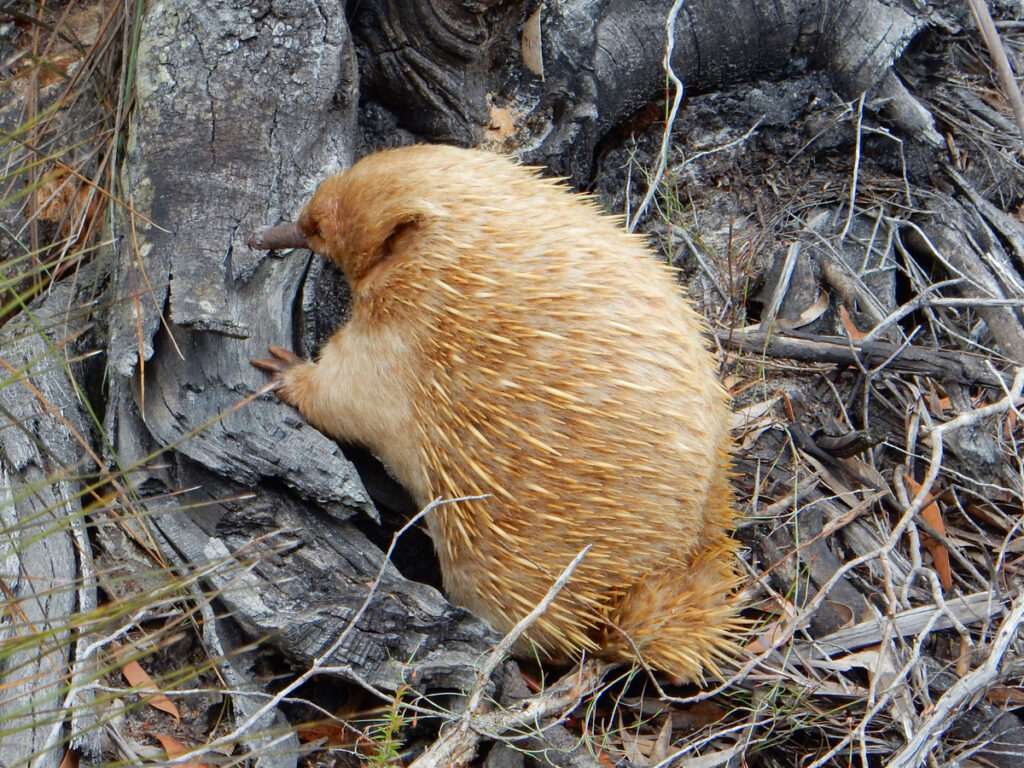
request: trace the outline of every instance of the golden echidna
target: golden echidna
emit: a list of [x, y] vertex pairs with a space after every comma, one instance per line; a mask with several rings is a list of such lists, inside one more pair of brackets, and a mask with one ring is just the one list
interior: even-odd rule
[[377, 152], [322, 183], [297, 224], [282, 224], [249, 244], [262, 248], [307, 247], [340, 265], [352, 287], [351, 319], [330, 338], [314, 364], [278, 348], [254, 365], [278, 373], [280, 396], [315, 426], [337, 439], [364, 445], [378, 456], [421, 506], [437, 497], [489, 496], [439, 507], [427, 516], [448, 596], [504, 633], [541, 600], [563, 568], [587, 545], [593, 546], [557, 600], [526, 634], [543, 656], [562, 660], [584, 652], [611, 660], [642, 660], [677, 679], [699, 679], [731, 653], [738, 629], [733, 506], [729, 481], [728, 401], [702, 337], [702, 324], [678, 290], [672, 271], [586, 197], [496, 154], [442, 146], [416, 146]]

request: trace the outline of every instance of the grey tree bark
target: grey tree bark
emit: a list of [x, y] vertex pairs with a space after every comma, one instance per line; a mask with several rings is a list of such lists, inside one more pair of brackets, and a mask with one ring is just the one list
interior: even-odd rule
[[[538, 3], [489, 2], [472, 5], [437, 0], [408, 6], [388, 0], [358, 3], [351, 23], [361, 58], [363, 100], [380, 103], [395, 113], [404, 128], [432, 140], [474, 145], [485, 142], [514, 151], [581, 184], [590, 176], [596, 148], [608, 133], [664, 90], [665, 23], [672, 2], [632, 2], [628, 0], [571, 0], [541, 7], [542, 71], [531, 71], [521, 57], [519, 30]], [[930, 24], [952, 25], [962, 10], [951, 3], [920, 3], [861, 0], [718, 3], [711, 0], [683, 3], [674, 28], [673, 68], [691, 94], [810, 68], [823, 70], [842, 93], [852, 99], [864, 91], [887, 100], [891, 116], [914, 135], [934, 143], [939, 141], [928, 114], [909, 94], [890, 68], [914, 36]], [[501, 127], [510, 113], [511, 127]]]
[[85, 447], [92, 436], [81, 395], [63, 367], [54, 367], [50, 349], [72, 350], [88, 324], [84, 316], [68, 316], [66, 309], [72, 298], [69, 284], [51, 294], [48, 308], [35, 313], [36, 324], [24, 315], [4, 327], [13, 343], [3, 345], [6, 386], [0, 388], [0, 413], [6, 425], [0, 450], [0, 571], [4, 575], [5, 597], [10, 600], [11, 611], [0, 627], [0, 678], [6, 682], [0, 719], [9, 735], [0, 740], [0, 765], [21, 765], [29, 757], [34, 765], [57, 766], [65, 755], [61, 723], [40, 714], [64, 709], [81, 711], [74, 719], [78, 746], [95, 745], [88, 728], [96, 719], [87, 712], [93, 696], [68, 684], [87, 668], [90, 660], [75, 656], [75, 639], [65, 617], [94, 608], [95, 586], [82, 515], [81, 474], [89, 462]]

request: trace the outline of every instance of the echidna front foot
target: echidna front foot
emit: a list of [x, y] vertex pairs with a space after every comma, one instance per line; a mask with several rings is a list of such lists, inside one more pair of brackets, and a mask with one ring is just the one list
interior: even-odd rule
[[267, 358], [255, 358], [250, 360], [251, 365], [260, 369], [274, 374], [272, 385], [272, 390], [277, 392], [279, 398], [284, 402], [290, 405], [297, 406], [294, 397], [290, 396], [288, 390], [283, 388], [285, 383], [284, 374], [298, 366], [309, 363], [296, 355], [291, 351], [281, 347], [270, 345], [267, 349], [273, 357]]
[[295, 365], [305, 361], [289, 350], [274, 345], [270, 345], [267, 350], [275, 357], [271, 358], [255, 358], [250, 361], [253, 366], [272, 373], [281, 373]]

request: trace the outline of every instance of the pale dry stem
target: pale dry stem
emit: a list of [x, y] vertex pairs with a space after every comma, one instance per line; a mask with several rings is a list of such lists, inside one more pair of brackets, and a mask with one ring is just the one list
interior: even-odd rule
[[517, 641], [533, 622], [543, 614], [562, 590], [577, 567], [590, 549], [589, 545], [581, 551], [561, 573], [540, 603], [507, 634], [484, 660], [478, 672], [476, 681], [469, 693], [464, 712], [458, 719], [443, 728], [437, 740], [412, 764], [411, 768], [442, 768], [467, 764], [475, 755], [480, 741], [486, 736], [500, 735], [514, 729], [540, 728], [543, 721], [553, 718], [559, 722], [590, 692], [600, 683], [602, 672], [592, 663], [585, 663], [547, 690], [520, 703], [516, 708], [489, 712], [488, 692], [491, 677], [499, 664], [506, 658]]

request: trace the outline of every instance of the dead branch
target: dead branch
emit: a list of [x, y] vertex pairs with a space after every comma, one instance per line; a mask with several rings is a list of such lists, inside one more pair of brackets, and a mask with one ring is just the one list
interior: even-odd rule
[[[888, 623], [897, 636], [915, 636], [921, 632], [937, 611], [944, 615], [930, 625], [933, 630], [944, 629], [953, 626], [953, 618], [966, 623], [994, 615], [1003, 609], [1006, 600], [991, 592], [982, 592], [945, 601], [945, 612], [941, 606], [924, 606], [903, 611], [892, 617]], [[865, 646], [876, 644], [882, 641], [883, 630], [878, 620], [867, 620], [815, 640], [810, 653], [811, 657], [825, 654], [832, 655], [849, 652]]]
[[993, 683], [999, 679], [1002, 660], [1024, 620], [1024, 593], [1015, 597], [1010, 611], [1000, 628], [988, 657], [982, 665], [954, 683], [933, 706], [929, 715], [918, 724], [912, 737], [889, 764], [890, 768], [906, 768], [922, 764], [926, 756], [953, 722], [953, 714], [960, 708]]
[[891, 359], [890, 366], [894, 372], [917, 374], [969, 386], [1003, 387], [1004, 380], [985, 364], [988, 359], [969, 353], [911, 345], [907, 346], [881, 341], [852, 340], [839, 337], [805, 334], [795, 331], [784, 334], [753, 329], [719, 332], [718, 337], [723, 346], [743, 354], [797, 360], [802, 362], [859, 365], [869, 369], [880, 366]]
[[673, 85], [674, 93], [670, 113], [664, 128], [657, 166], [651, 177], [647, 192], [632, 218], [627, 217], [629, 231], [634, 231], [639, 221], [643, 217], [656, 194], [666, 170], [673, 125], [684, 97], [684, 86], [672, 67], [671, 62], [675, 45], [675, 32], [676, 20], [684, 0], [675, 0], [666, 17], [665, 29], [667, 40], [663, 63], [666, 75]]
[[[333, 655], [345, 642], [358, 623], [376, 595], [397, 543], [403, 534], [436, 508], [445, 504], [479, 499], [484, 497], [477, 496], [452, 499], [438, 498], [425, 507], [394, 534], [376, 575], [368, 590], [364, 600], [338, 636], [310, 665], [301, 675], [266, 700], [260, 707], [246, 713], [245, 719], [230, 733], [204, 746], [191, 750], [170, 760], [168, 764], [184, 764], [206, 754], [221, 745], [233, 743], [245, 737], [297, 689], [314, 677], [330, 669], [328, 665]], [[570, 565], [575, 566], [578, 560]]]
[[[987, 299], [1016, 298], [1006, 294], [1011, 291], [1019, 295], [1021, 287], [1012, 270], [1005, 268], [1005, 257], [999, 258], [998, 239], [977, 213], [953, 201], [947, 201], [941, 215], [920, 221], [920, 225], [913, 222], [907, 222], [906, 243], [918, 246], [943, 264], [954, 276], [964, 278], [957, 288], [965, 297]], [[1024, 330], [1012, 307], [978, 304], [975, 311], [982, 317], [1004, 356], [1014, 361], [1024, 359]], [[1009, 280], [1008, 290], [1003, 287], [1003, 280]]]

